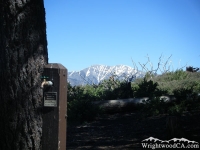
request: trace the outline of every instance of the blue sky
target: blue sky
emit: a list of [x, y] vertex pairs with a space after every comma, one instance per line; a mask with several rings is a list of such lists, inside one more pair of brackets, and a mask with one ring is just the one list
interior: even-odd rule
[[66, 67], [70, 71], [78, 71], [92, 65], [100, 64], [113, 66], [122, 64], [134, 67], [131, 58], [136, 64], [140, 70], [139, 62], [143, 64], [148, 61], [147, 54], [155, 69], [159, 61], [159, 57], [162, 55], [162, 62], [165, 63], [171, 54], [170, 63], [168, 66], [175, 70], [186, 65], [190, 65], [196, 67], [200, 67], [200, 0], [61, 0], [57, 1], [53, 0], [44, 0], [46, 12], [47, 33], [49, 60], [50, 63], [60, 63]]

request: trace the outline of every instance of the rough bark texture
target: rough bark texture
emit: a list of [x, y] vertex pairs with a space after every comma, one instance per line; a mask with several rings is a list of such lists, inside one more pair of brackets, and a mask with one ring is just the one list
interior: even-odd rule
[[40, 78], [43, 66], [48, 62], [46, 33], [45, 12], [43, 0], [0, 0], [0, 150], [37, 150], [41, 149], [42, 123], [41, 109], [42, 103], [42, 91], [40, 88], [41, 80]]

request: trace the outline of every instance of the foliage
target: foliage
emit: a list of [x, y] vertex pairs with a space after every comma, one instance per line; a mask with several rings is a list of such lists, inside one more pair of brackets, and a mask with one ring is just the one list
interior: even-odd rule
[[177, 70], [174, 72], [168, 72], [164, 74], [163, 73], [163, 78], [165, 81], [180, 80], [186, 79], [188, 76], [188, 72], [181, 70]]
[[[166, 113], [174, 115], [179, 115], [183, 113], [185, 111], [189, 111], [200, 110], [200, 99], [198, 95], [199, 92], [200, 94], [200, 72], [192, 73], [181, 70], [176, 70], [178, 71], [165, 73], [164, 74], [157, 76], [149, 76], [149, 74], [148, 73], [145, 77], [152, 80], [149, 81], [139, 79], [133, 84], [132, 88], [133, 86], [134, 91], [139, 92], [135, 95], [145, 96], [155, 95], [151, 99], [146, 102], [143, 106], [141, 110], [146, 116], [156, 115], [164, 113]], [[156, 94], [156, 91], [164, 91], [160, 93], [164, 93], [167, 95], [173, 94], [176, 99], [177, 100], [169, 103], [166, 103], [161, 100], [155, 97], [158, 96], [162, 94]], [[145, 93], [148, 92], [150, 94], [142, 94]]]
[[193, 111], [200, 110], [200, 100], [199, 98], [197, 99], [185, 99], [181, 101], [177, 102], [179, 103], [176, 102], [175, 101], [171, 107], [169, 107], [168, 112], [169, 114], [178, 115], [182, 114], [184, 111]]
[[[179, 93], [178, 92], [178, 96], [181, 96], [176, 98], [179, 98], [174, 101], [168, 102], [164, 102], [164, 100], [160, 100], [159, 98], [154, 98], [147, 101], [143, 106], [141, 111], [147, 116], [158, 115], [158, 114], [162, 114], [166, 113], [172, 115], [180, 115], [185, 111], [193, 111], [200, 110], [200, 98], [197, 94], [192, 92], [189, 97], [187, 94], [183, 94], [183, 96]], [[189, 91], [185, 90], [181, 90], [181, 93], [184, 93], [184, 91], [189, 93], [190, 89]], [[191, 96], [192, 95], [194, 96]]]
[[185, 111], [191, 111], [200, 110], [200, 98], [194, 99], [182, 99], [182, 101], [165, 102], [165, 100], [163, 99], [158, 98], [154, 97], [154, 98], [148, 100], [142, 104], [141, 110], [140, 110], [145, 117], [148, 116], [154, 116], [160, 114], [180, 115]]
[[100, 108], [97, 108], [99, 107], [93, 105], [90, 100], [74, 100], [70, 102], [68, 102], [68, 121], [71, 122], [78, 122], [82, 123], [86, 121], [90, 121], [94, 120], [96, 116], [100, 113]]
[[[68, 121], [71, 122], [78, 122], [82, 123], [85, 121], [92, 121], [100, 112], [100, 108], [94, 106], [92, 103], [91, 99], [96, 96], [94, 94], [90, 87], [74, 86], [72, 87], [69, 82], [68, 84], [68, 95], [67, 93], [68, 100], [67, 107]], [[89, 91], [91, 92], [88, 92]]]
[[137, 88], [137, 86], [135, 86], [134, 91], [134, 96], [137, 97], [149, 97], [160, 96], [167, 93], [165, 90], [159, 89], [158, 88], [158, 84], [157, 82], [153, 82], [152, 80], [147, 81], [146, 77], [145, 77], [142, 82], [139, 83]]
[[174, 95], [178, 101], [179, 100], [187, 99], [191, 97], [196, 93], [194, 93], [192, 88], [179, 88], [174, 90], [173, 91]]
[[[164, 73], [161, 75], [151, 75], [147, 73], [144, 78], [137, 79], [131, 83], [125, 80], [124, 81], [114, 80], [104, 80], [98, 85], [72, 86], [68, 83], [68, 121], [79, 121], [81, 122], [94, 120], [97, 115], [101, 114], [102, 110], [91, 103], [94, 101], [106, 100], [127, 98], [136, 97], [149, 97], [150, 99], [144, 103], [146, 104], [140, 107], [140, 110], [145, 114], [149, 116], [154, 115], [165, 113], [172, 114], [180, 114], [184, 111], [196, 110], [200, 109], [200, 99], [198, 95], [200, 92], [200, 72], [191, 73], [181, 70], [176, 70], [178, 71]], [[160, 100], [158, 96], [166, 95], [170, 95], [172, 94], [175, 96], [177, 100], [169, 103], [164, 102], [164, 100]]]
[[166, 113], [167, 109], [167, 103], [164, 102], [164, 100], [157, 97], [154, 97], [146, 101], [144, 101], [143, 108], [142, 106], [141, 112], [147, 116], [152, 116], [160, 114]]
[[116, 81], [106, 80], [105, 80], [97, 86], [92, 85], [80, 86], [74, 86], [72, 87], [68, 82], [68, 120], [71, 121], [78, 121], [80, 122], [89, 121], [93, 120], [96, 116], [102, 112], [102, 110], [92, 104], [92, 101], [101, 100], [106, 100], [124, 98], [132, 97], [132, 94], [131, 83], [127, 82], [121, 82], [117, 80]]
[[188, 89], [192, 87], [195, 93], [200, 93], [200, 72], [193, 72], [195, 73], [187, 72], [182, 70], [178, 70], [174, 72], [169, 72], [155, 77], [155, 78], [152, 79], [153, 81], [158, 83], [159, 84], [158, 89], [162, 89], [167, 90], [167, 93], [171, 95], [172, 94], [174, 94], [174, 90], [182, 88]]

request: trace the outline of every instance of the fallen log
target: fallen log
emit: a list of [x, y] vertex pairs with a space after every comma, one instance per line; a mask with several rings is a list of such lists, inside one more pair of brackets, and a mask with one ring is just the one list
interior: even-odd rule
[[[141, 98], [132, 98], [124, 99], [110, 100], [94, 101], [93, 104], [98, 106], [102, 108], [105, 111], [111, 113], [119, 112], [124, 111], [129, 111], [131, 108], [131, 110], [135, 108], [134, 106], [138, 105], [139, 104], [143, 104], [150, 99], [147, 97], [143, 97]], [[164, 102], [169, 102], [175, 100], [175, 97], [171, 96], [162, 96], [159, 98], [164, 100]]]

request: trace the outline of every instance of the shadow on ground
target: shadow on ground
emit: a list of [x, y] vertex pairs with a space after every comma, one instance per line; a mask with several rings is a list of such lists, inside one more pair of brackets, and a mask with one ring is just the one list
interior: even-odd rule
[[[166, 137], [166, 117], [169, 115], [159, 115], [159, 116], [143, 118], [140, 113], [134, 112], [136, 113], [127, 113], [107, 114], [98, 118], [94, 122], [87, 123], [80, 125], [71, 125], [67, 127], [67, 149], [70, 150], [84, 149], [105, 150], [113, 149], [117, 150], [142, 149], [141, 145], [141, 141], [145, 139], [150, 137], [154, 137], [163, 140], [169, 140]], [[185, 138], [196, 141], [200, 143], [200, 113], [193, 114], [187, 113], [181, 117], [182, 122], [186, 137]]]

